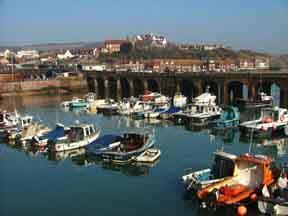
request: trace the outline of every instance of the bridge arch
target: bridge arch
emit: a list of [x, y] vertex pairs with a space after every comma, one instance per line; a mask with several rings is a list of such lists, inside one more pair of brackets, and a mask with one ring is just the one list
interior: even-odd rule
[[187, 99], [190, 100], [195, 97], [198, 96], [198, 93], [193, 81], [191, 80], [184, 79], [180, 81], [180, 89], [183, 95], [184, 95], [189, 98]]
[[95, 92], [98, 90], [96, 88], [94, 79], [91, 77], [87, 77], [87, 81], [88, 89], [90, 92]]
[[109, 77], [107, 81], [108, 81], [108, 98], [116, 99], [117, 97], [117, 80], [113, 77]]
[[123, 98], [127, 98], [131, 96], [131, 90], [130, 85], [128, 79], [124, 78], [122, 78], [120, 79], [121, 91], [122, 95], [120, 96]]
[[[228, 84], [228, 102], [229, 104], [234, 103], [235, 103], [237, 99], [243, 98], [244, 94], [243, 93], [244, 86], [245, 84], [243, 82], [239, 81], [230, 81]], [[225, 91], [224, 94], [226, 94]]]
[[147, 82], [148, 86], [148, 90], [152, 92], [159, 92], [160, 89], [159, 86], [158, 82], [154, 79], [148, 79]]
[[105, 98], [105, 88], [104, 79], [100, 77], [99, 76], [96, 80], [97, 84], [97, 88], [95, 89], [97, 92], [99, 98], [101, 99]]
[[133, 80], [134, 92], [136, 97], [144, 93], [144, 84], [142, 80], [136, 78], [136, 79]]

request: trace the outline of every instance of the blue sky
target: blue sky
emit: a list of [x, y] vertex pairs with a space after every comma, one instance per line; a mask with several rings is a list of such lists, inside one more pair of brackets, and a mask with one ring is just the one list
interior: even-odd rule
[[158, 0], [104, 0], [100, 1], [96, 0], [0, 0], [0, 41], [0, 45], [14, 45], [55, 42], [99, 41], [109, 38], [122, 38], [128, 35], [147, 32], [153, 32], [163, 34], [170, 40], [177, 42], [192, 42], [223, 43], [237, 49], [242, 48], [247, 48], [276, 53], [288, 53], [288, 0], [282, 0]]

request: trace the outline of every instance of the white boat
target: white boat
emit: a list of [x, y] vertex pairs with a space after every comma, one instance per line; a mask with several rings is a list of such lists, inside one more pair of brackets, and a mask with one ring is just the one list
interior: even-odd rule
[[165, 106], [156, 106], [153, 110], [144, 112], [144, 117], [147, 118], [157, 118], [161, 115], [160, 114], [168, 110], [169, 109], [169, 105], [167, 104], [163, 105]]
[[271, 136], [278, 133], [288, 135], [288, 113], [287, 109], [283, 108], [273, 107], [271, 108], [263, 108], [261, 111], [261, 115], [259, 119], [250, 121], [244, 122], [239, 125], [241, 135], [247, 136], [251, 136], [252, 132], [254, 137], [255, 136]]
[[119, 111], [118, 109], [119, 114], [124, 115], [132, 115], [136, 113], [145, 112], [146, 112], [152, 109], [152, 105], [150, 103], [139, 100], [127, 100], [129, 101], [124, 101], [119, 104]]
[[192, 104], [188, 105], [186, 110], [182, 113], [177, 113], [173, 115], [175, 121], [179, 123], [179, 122], [183, 122], [188, 124], [197, 125], [203, 125], [208, 124], [220, 118], [221, 113], [222, 109], [218, 106], [216, 104], [216, 96], [212, 95], [211, 94], [207, 92], [199, 96], [194, 99]]
[[100, 113], [108, 115], [112, 115], [117, 114], [119, 107], [118, 108], [118, 103], [117, 103], [112, 99], [109, 99], [105, 100], [105, 103], [97, 106], [97, 112]]
[[173, 98], [173, 106], [178, 108], [182, 108], [186, 106], [187, 104], [187, 97], [181, 94], [176, 94]]
[[89, 103], [89, 104], [94, 102], [96, 99], [96, 94], [92, 92], [87, 93], [84, 97], [85, 101]]
[[48, 140], [48, 149], [51, 151], [57, 151], [55, 152], [61, 151], [65, 151], [80, 148], [85, 146], [91, 143], [96, 140], [99, 136], [100, 135], [100, 131], [99, 129], [95, 129], [93, 125], [91, 124], [80, 124], [76, 123], [75, 125], [71, 126], [69, 131], [68, 134], [55, 140]]
[[158, 149], [157, 149], [152, 148], [148, 149], [142, 153], [138, 156], [133, 158], [133, 159], [135, 162], [148, 163], [152, 163], [156, 161], [160, 156], [161, 155], [161, 151]]

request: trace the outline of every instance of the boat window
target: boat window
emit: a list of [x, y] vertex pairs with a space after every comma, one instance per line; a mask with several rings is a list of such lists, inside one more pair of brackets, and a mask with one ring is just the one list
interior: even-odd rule
[[89, 128], [85, 128], [85, 132], [86, 136], [90, 135], [90, 131]]
[[212, 169], [212, 173], [215, 178], [221, 178], [229, 176], [233, 176], [234, 170], [234, 161], [230, 160], [232, 159], [225, 158], [215, 155], [215, 158], [214, 163]]

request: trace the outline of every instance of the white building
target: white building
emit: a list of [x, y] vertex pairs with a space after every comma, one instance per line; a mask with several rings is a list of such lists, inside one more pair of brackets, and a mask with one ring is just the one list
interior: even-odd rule
[[35, 50], [22, 50], [18, 51], [16, 56], [19, 58], [27, 58], [31, 59], [35, 58], [39, 58], [39, 52]]
[[164, 47], [168, 44], [168, 40], [163, 36], [162, 35], [158, 35], [151, 33], [147, 34], [137, 35], [134, 40], [137, 42], [138, 41], [143, 41], [150, 42], [152, 45], [157, 46]]
[[67, 50], [64, 54], [59, 54], [58, 53], [57, 58], [61, 60], [65, 59], [69, 59], [74, 57], [74, 55], [69, 51], [71, 50]]
[[82, 70], [85, 71], [105, 71], [106, 69], [106, 65], [102, 65], [98, 64], [100, 65], [82, 65]]

